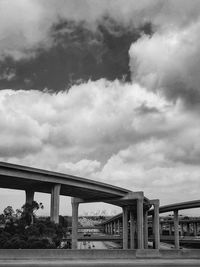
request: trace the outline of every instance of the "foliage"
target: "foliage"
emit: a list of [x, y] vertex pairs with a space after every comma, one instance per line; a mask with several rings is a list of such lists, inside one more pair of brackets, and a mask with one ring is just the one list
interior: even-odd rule
[[3, 217], [5, 222], [4, 225], [6, 226], [2, 229], [0, 229], [0, 249], [7, 249], [26, 248], [30, 249], [37, 248], [55, 248], [59, 247], [61, 242], [64, 235], [68, 230], [60, 224], [56, 224], [50, 221], [50, 219], [40, 220], [36, 218], [35, 214], [38, 209], [43, 207], [42, 203], [38, 203], [34, 201], [32, 205], [28, 204], [23, 205], [21, 210], [17, 210], [15, 214], [11, 206], [4, 209]]

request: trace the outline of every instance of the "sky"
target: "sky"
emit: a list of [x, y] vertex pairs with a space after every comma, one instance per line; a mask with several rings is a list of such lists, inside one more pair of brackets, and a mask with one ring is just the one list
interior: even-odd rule
[[[19, 164], [76, 175], [126, 188], [135, 191], [144, 191], [146, 197], [152, 199], [159, 198], [161, 205], [191, 200], [199, 199], [200, 177], [200, 74], [200, 0], [194, 0], [60, 0], [0, 0], [0, 161]], [[24, 203], [24, 192], [1, 189], [1, 210], [9, 204], [18, 209]], [[66, 214], [70, 209], [70, 200], [61, 197], [61, 214]], [[36, 199], [43, 202], [47, 212], [49, 208], [49, 195], [36, 194]], [[97, 206], [85, 205], [81, 212], [93, 211]], [[104, 209], [104, 205], [99, 203], [98, 210]]]

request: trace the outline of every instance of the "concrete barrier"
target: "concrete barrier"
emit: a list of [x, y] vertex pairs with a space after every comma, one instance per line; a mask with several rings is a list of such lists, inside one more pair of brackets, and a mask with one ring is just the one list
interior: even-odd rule
[[116, 249], [112, 250], [79, 250], [43, 249], [0, 249], [0, 261], [5, 260], [43, 260], [48, 259], [46, 260], [57, 259], [76, 260], [87, 259], [91, 260], [104, 259], [200, 259], [200, 250], [157, 250], [153, 249], [143, 250], [120, 250]]

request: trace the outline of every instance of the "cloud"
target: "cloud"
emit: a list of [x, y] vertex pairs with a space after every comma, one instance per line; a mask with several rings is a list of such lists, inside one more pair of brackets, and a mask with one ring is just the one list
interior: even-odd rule
[[[124, 150], [119, 151], [118, 153], [112, 156], [104, 166], [101, 171], [93, 175], [96, 177], [107, 177], [107, 179], [116, 185], [130, 188], [134, 191], [144, 190], [146, 196], [150, 198], [159, 198], [162, 205], [175, 202], [179, 202], [192, 199], [198, 199], [198, 189], [200, 185], [199, 177], [200, 167], [196, 164], [182, 161], [184, 152], [187, 159], [187, 146], [185, 146], [183, 142], [178, 144], [178, 136], [176, 140], [168, 138], [162, 140], [154, 139], [150, 139], [144, 142], [133, 145]], [[187, 191], [187, 195], [182, 193]], [[196, 153], [196, 159], [199, 157]]]
[[[48, 0], [15, 0], [15, 3], [11, 0], [0, 0], [0, 34], [1, 38], [0, 47], [0, 59], [6, 56], [10, 56], [17, 60], [34, 57], [39, 48], [47, 49], [53, 45], [53, 41], [51, 35], [51, 28], [62, 20], [73, 21], [84, 24], [86, 27], [95, 31], [100, 22], [104, 20], [105, 16], [109, 17], [120, 24], [130, 28], [140, 26], [147, 22], [151, 22], [155, 26], [155, 30], [158, 31], [171, 27], [184, 27], [199, 19], [199, 12], [200, 4], [198, 0], [193, 0], [189, 2], [186, 0], [143, 0], [139, 2], [135, 0], [127, 0], [126, 3], [122, 0], [70, 0]], [[109, 24], [105, 24], [109, 28]]]
[[188, 27], [178, 31], [170, 31], [162, 33], [155, 33], [152, 37], [144, 36], [131, 46], [129, 53], [130, 53], [130, 65], [133, 80], [136, 80], [145, 86], [149, 90], [158, 91], [165, 95], [168, 99], [173, 100], [182, 99], [187, 104], [198, 104], [200, 100], [200, 91], [199, 86], [200, 80], [198, 70], [200, 67], [200, 56], [199, 52], [200, 48], [199, 32], [200, 28], [200, 21], [196, 22], [198, 23], [192, 24]]
[[[168, 203], [170, 190], [170, 199], [176, 201], [198, 198], [199, 176], [199, 165], [200, 147], [198, 143], [200, 129], [198, 111], [185, 109], [180, 101], [174, 103], [162, 97], [155, 92], [148, 91], [137, 83], [123, 83], [117, 80], [112, 82], [102, 79], [95, 82], [90, 81], [82, 84], [73, 86], [69, 92], [61, 92], [54, 94], [38, 91], [22, 91], [4, 90], [0, 92], [0, 126], [2, 130], [0, 134], [0, 156], [1, 160], [68, 173], [110, 183], [130, 189], [134, 191], [144, 190], [146, 195], [153, 198], [160, 197], [163, 203]], [[187, 188], [191, 188], [187, 195], [181, 194]]]
[[[130, 141], [135, 142], [141, 139], [146, 138], [147, 132], [143, 131], [140, 120], [141, 115], [137, 116], [139, 107], [144, 105], [150, 109], [155, 105], [161, 113], [146, 115], [152, 117], [152, 135], [155, 131], [155, 125], [157, 121], [163, 120], [162, 110], [165, 109], [166, 102], [152, 93], [148, 93], [137, 84], [122, 83], [117, 80], [114, 82], [109, 82], [104, 79], [94, 82], [90, 81], [79, 85], [73, 86], [69, 92], [61, 92], [57, 94], [53, 94], [37, 91], [19, 91], [5, 90], [1, 91], [1, 118], [0, 123], [3, 130], [1, 133], [5, 141], [1, 145], [6, 148], [0, 152], [3, 157], [12, 151], [14, 147], [19, 148], [17, 140], [29, 138], [37, 152], [47, 145], [51, 149], [55, 149], [62, 152], [63, 147], [67, 147], [66, 154], [71, 153], [76, 161], [81, 160], [84, 154], [90, 158], [96, 157], [97, 160], [107, 158], [121, 147], [125, 147]], [[156, 131], [161, 134], [163, 130], [161, 128]], [[27, 150], [22, 150], [23, 154]]]

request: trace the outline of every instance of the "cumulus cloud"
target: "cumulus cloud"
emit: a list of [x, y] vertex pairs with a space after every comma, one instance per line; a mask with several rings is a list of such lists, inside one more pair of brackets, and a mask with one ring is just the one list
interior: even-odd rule
[[[184, 163], [183, 154], [187, 159], [187, 146], [183, 142], [181, 143], [174, 139], [170, 137], [164, 140], [152, 139], [130, 146], [126, 149], [120, 151], [109, 159], [100, 172], [95, 173], [94, 177], [108, 177], [109, 180], [116, 183], [116, 185], [125, 187], [129, 186], [132, 190], [139, 191], [143, 189], [146, 195], [150, 198], [159, 198], [162, 205], [171, 202], [179, 202], [191, 199], [198, 199], [199, 175], [200, 167], [193, 162], [191, 164], [188, 159]], [[187, 191], [187, 197], [182, 193]], [[194, 145], [194, 142], [190, 142], [190, 145]], [[196, 153], [196, 159], [199, 157]]]
[[199, 52], [200, 48], [199, 43], [200, 20], [199, 22], [191, 25], [189, 27], [179, 31], [170, 31], [160, 34], [154, 34], [152, 37], [144, 36], [131, 46], [129, 53], [130, 53], [130, 65], [132, 73], [133, 73], [132, 78], [144, 85], [147, 89], [161, 92], [170, 99], [175, 100], [179, 98], [183, 99], [187, 103], [198, 103], [200, 100], [200, 93], [199, 86], [200, 80], [198, 71], [200, 66], [200, 56]]
[[109, 82], [104, 79], [94, 82], [90, 81], [83, 84], [74, 86], [68, 93], [64, 92], [53, 94], [37, 91], [22, 91], [5, 90], [0, 92], [1, 113], [0, 120], [1, 133], [0, 154], [1, 160], [64, 172], [114, 184], [128, 188], [134, 191], [144, 190], [146, 195], [153, 198], [160, 197], [163, 203], [167, 203], [168, 198], [168, 190], [171, 190], [170, 198], [176, 201], [184, 200], [186, 196], [181, 193], [190, 185], [191, 189], [186, 198], [198, 198], [199, 176], [199, 165], [200, 147], [198, 143], [200, 130], [198, 112], [186, 110], [183, 106], [181, 101], [174, 103], [162, 97], [157, 93], [149, 91], [135, 83]]

